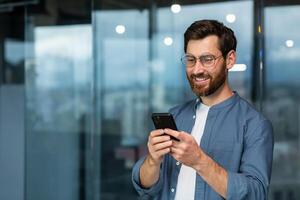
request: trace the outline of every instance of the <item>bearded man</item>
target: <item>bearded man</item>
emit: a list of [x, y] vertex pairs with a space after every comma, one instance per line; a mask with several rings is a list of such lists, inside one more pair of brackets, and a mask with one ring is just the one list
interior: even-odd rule
[[[237, 41], [233, 31], [216, 20], [199, 20], [190, 25], [184, 35], [184, 47], [185, 55], [181, 58], [186, 68], [186, 75], [191, 87], [197, 98], [169, 110], [174, 117], [179, 131], [168, 129], [153, 130], [149, 135], [148, 142], [148, 155], [138, 161], [133, 168], [132, 179], [134, 187], [143, 199], [184, 200], [213, 200], [230, 199], [234, 200], [245, 199], [256, 200], [267, 199], [271, 173], [273, 145], [272, 123], [229, 87], [228, 80], [228, 70], [232, 68], [236, 61], [236, 49]], [[173, 140], [171, 136], [176, 137], [179, 141]]]

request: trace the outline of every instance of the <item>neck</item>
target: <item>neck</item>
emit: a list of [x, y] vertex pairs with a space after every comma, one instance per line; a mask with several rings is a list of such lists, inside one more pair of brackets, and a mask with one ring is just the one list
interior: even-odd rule
[[229, 98], [233, 95], [233, 92], [226, 81], [225, 83], [212, 94], [208, 96], [201, 96], [202, 103], [208, 106], [212, 106], [222, 102]]

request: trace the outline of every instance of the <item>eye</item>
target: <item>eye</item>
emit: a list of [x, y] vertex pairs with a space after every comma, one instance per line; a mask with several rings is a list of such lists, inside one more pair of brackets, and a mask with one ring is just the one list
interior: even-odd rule
[[194, 61], [196, 59], [192, 56], [189, 56], [185, 57], [187, 61]]
[[192, 55], [186, 55], [182, 57], [181, 60], [183, 64], [189, 67], [195, 65], [197, 58]]
[[201, 58], [200, 58], [202, 62], [209, 63], [213, 61], [214, 59], [215, 58], [211, 55], [207, 55], [205, 56], [201, 56]]
[[186, 58], [185, 58], [187, 62], [194, 62], [195, 60], [195, 58], [191, 56], [186, 56]]

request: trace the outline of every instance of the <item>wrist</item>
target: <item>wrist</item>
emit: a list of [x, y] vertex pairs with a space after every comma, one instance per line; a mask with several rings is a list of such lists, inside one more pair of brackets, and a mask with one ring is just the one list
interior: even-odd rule
[[200, 152], [198, 158], [200, 159], [197, 159], [197, 161], [194, 166], [193, 168], [199, 173], [199, 174], [204, 173], [205, 169], [209, 168], [210, 162], [211, 161], [207, 158], [209, 158], [204, 152]]
[[147, 164], [151, 167], [159, 167], [161, 162], [156, 160], [150, 155], [148, 155], [146, 159]]

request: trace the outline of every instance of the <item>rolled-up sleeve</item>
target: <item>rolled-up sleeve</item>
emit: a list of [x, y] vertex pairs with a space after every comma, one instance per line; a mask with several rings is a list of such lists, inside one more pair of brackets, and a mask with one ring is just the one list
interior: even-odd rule
[[271, 123], [267, 120], [263, 120], [257, 123], [257, 128], [248, 128], [249, 132], [245, 135], [246, 139], [244, 142], [244, 150], [239, 171], [238, 173], [228, 171], [227, 199], [232, 200], [238, 200], [242, 199], [253, 200], [260, 200], [267, 199], [271, 173], [274, 141], [273, 140], [273, 131]]
[[163, 185], [162, 180], [162, 170], [160, 170], [160, 175], [158, 180], [152, 187], [148, 188], [144, 188], [141, 186], [140, 179], [140, 175], [139, 177], [140, 171], [141, 165], [142, 165], [145, 159], [145, 157], [142, 157], [134, 166], [132, 172], [132, 179], [133, 185], [136, 190], [142, 199], [151, 199], [158, 194], [161, 189]]

